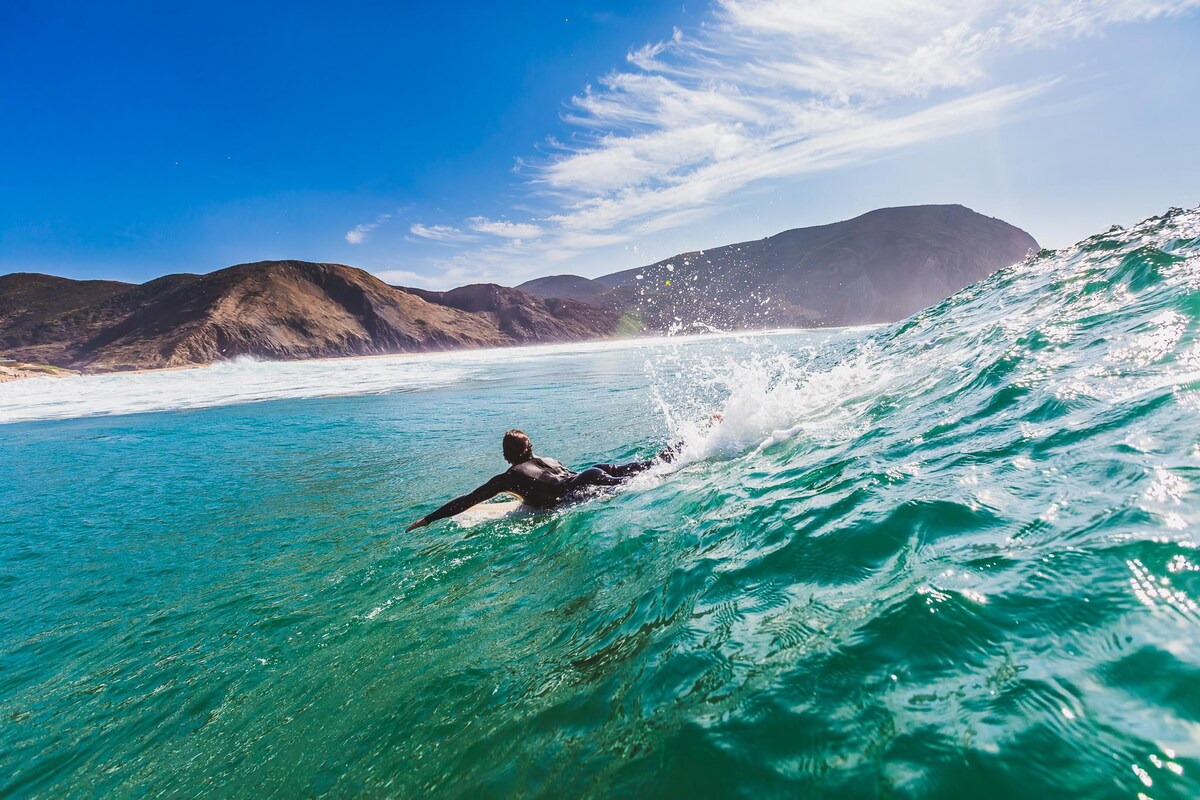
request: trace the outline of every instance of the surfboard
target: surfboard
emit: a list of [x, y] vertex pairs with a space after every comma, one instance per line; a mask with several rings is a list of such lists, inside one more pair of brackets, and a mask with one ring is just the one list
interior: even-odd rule
[[522, 509], [527, 508], [520, 499], [515, 499], [509, 496], [510, 499], [495, 501], [488, 501], [474, 505], [454, 517], [457, 522], [470, 525], [488, 521], [497, 520]]

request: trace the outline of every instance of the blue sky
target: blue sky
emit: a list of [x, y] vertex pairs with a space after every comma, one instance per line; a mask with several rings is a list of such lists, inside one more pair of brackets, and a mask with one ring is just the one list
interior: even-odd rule
[[1062, 246], [1114, 223], [1131, 223], [1172, 206], [1200, 205], [1200, 0], [1043, 0], [1039, 2], [868, 0], [470, 4], [58, 3], [6, 2], [0, 6], [0, 269], [141, 281], [170, 272], [202, 272], [245, 261], [292, 258], [354, 264], [397, 283], [441, 288], [481, 280], [510, 283], [564, 271], [594, 276], [674, 254], [841, 219], [886, 205], [955, 201], [1022, 226], [1047, 246]]

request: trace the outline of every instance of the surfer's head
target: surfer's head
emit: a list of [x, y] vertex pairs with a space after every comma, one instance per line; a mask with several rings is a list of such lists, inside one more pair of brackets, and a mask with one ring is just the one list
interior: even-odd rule
[[503, 439], [503, 450], [504, 458], [511, 464], [519, 464], [532, 458], [533, 454], [531, 441], [525, 433], [513, 428], [505, 433]]

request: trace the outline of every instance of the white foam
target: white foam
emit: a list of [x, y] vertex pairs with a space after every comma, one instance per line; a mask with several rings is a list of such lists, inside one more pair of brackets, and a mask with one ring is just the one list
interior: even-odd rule
[[[595, 352], [687, 345], [735, 336], [731, 334], [710, 334], [672, 339], [658, 337], [568, 344], [371, 357], [275, 362], [245, 358], [194, 369], [63, 377], [39, 377], [0, 384], [0, 424], [30, 421], [191, 409], [283, 399], [349, 396], [435, 389], [491, 375], [498, 361], [507, 365]], [[755, 335], [764, 336], [792, 333], [796, 331], [778, 331]]]
[[693, 404], [672, 403], [659, 394], [659, 404], [673, 438], [683, 442], [681, 453], [672, 468], [714, 456], [730, 456], [751, 450], [758, 451], [803, 434], [825, 438], [838, 435], [858, 418], [858, 405], [870, 397], [895, 375], [882, 370], [869, 345], [854, 348], [845, 359], [825, 368], [812, 366], [812, 358], [820, 348], [798, 354], [781, 353], [767, 354], [755, 353], [745, 359], [729, 358], [722, 362], [704, 364], [707, 375], [694, 374], [692, 379], [708, 385], [716, 384], [724, 398], [719, 409], [724, 418], [720, 425], [711, 425], [707, 410], [697, 414]]
[[473, 371], [470, 367], [399, 358], [285, 362], [263, 362], [241, 359], [196, 369], [83, 376], [33, 378], [0, 384], [0, 423], [190, 409], [281, 399], [366, 394], [443, 386], [469, 378]]

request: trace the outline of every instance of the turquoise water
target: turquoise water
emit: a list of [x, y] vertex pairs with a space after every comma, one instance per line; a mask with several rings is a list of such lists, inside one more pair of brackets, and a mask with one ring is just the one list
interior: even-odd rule
[[[186, 372], [18, 382], [0, 392], [0, 796], [602, 796], [1197, 797], [1200, 782], [1200, 212], [1175, 212], [1017, 265], [902, 323], [878, 328], [290, 364], [240, 362]], [[531, 433], [538, 451], [576, 465], [642, 456], [677, 436], [686, 442], [682, 463], [580, 507], [474, 525], [449, 521], [405, 535], [405, 525], [501, 469], [499, 435], [514, 424]], [[708, 433], [696, 424], [717, 409], [728, 419]]]

